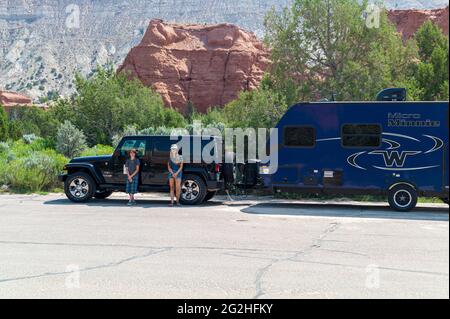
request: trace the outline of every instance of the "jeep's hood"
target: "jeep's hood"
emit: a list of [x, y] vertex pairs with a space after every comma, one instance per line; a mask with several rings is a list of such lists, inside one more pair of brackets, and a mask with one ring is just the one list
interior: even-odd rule
[[70, 161], [70, 163], [93, 163], [97, 162], [106, 161], [110, 160], [112, 157], [112, 155], [104, 155], [100, 156], [96, 156], [80, 157], [75, 158]]

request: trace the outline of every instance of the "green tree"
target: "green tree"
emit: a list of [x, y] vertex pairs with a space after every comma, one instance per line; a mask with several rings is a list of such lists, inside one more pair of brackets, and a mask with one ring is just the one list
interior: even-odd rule
[[67, 120], [73, 122], [75, 122], [76, 118], [76, 110], [74, 106], [74, 104], [72, 100], [67, 98], [58, 98], [55, 102], [51, 104], [49, 109], [48, 111], [52, 118], [53, 118], [60, 123], [62, 123]]
[[257, 90], [244, 92], [241, 92], [237, 99], [225, 105], [223, 112], [227, 124], [231, 127], [238, 127], [245, 128], [249, 127], [256, 128], [267, 128], [274, 127], [287, 110], [288, 106], [283, 95], [273, 90], [264, 87]]
[[174, 109], [165, 107], [159, 94], [146, 87], [137, 79], [129, 80], [126, 75], [122, 73], [116, 75], [112, 68], [104, 69], [100, 67], [91, 78], [87, 79], [77, 76], [76, 83], [77, 94], [74, 99], [76, 118], [75, 125], [83, 129], [90, 144], [111, 144], [113, 137], [121, 132], [126, 126], [134, 125], [139, 129], [161, 126], [176, 127], [182, 127], [186, 124], [183, 116]]
[[11, 123], [10, 132], [10, 137], [16, 139], [21, 137], [26, 134], [34, 134], [41, 137], [54, 140], [59, 123], [52, 115], [52, 114], [41, 108], [36, 106], [18, 106], [11, 109], [10, 114], [10, 125]]
[[226, 125], [228, 121], [225, 116], [224, 110], [222, 108], [216, 107], [212, 107], [208, 109], [206, 113], [195, 113], [192, 118], [192, 121], [199, 121], [201, 122], [203, 127], [212, 126], [214, 126], [220, 123]]
[[422, 61], [428, 62], [431, 58], [435, 49], [439, 48], [443, 49], [448, 48], [448, 39], [443, 33], [441, 29], [435, 24], [429, 20], [424, 22], [420, 28], [416, 32], [414, 36], [415, 39], [419, 48], [419, 54]]
[[290, 8], [279, 11], [271, 10], [265, 20], [266, 36], [265, 40], [272, 50], [273, 69], [272, 76], [275, 87], [285, 95], [289, 104], [302, 100], [310, 100], [335, 97], [339, 100], [373, 100], [377, 92], [384, 88], [406, 81], [412, 73], [417, 50], [413, 42], [409, 41], [404, 45], [394, 26], [390, 23], [384, 10], [379, 11], [379, 25], [370, 26], [363, 17], [366, 13], [367, 1], [361, 3], [357, 0], [295, 0]]
[[81, 130], [76, 127], [69, 121], [65, 121], [64, 123], [60, 125], [57, 132], [56, 141], [56, 150], [68, 158], [72, 158], [78, 156], [87, 148], [85, 136]]
[[417, 68], [415, 80], [421, 91], [419, 95], [421, 100], [443, 100], [448, 99], [449, 60], [449, 47], [448, 38], [443, 33], [440, 28], [431, 21], [427, 21], [419, 29], [414, 36], [418, 46], [421, 61]]
[[0, 103], [0, 141], [5, 141], [8, 139], [9, 133], [8, 116], [2, 105]]

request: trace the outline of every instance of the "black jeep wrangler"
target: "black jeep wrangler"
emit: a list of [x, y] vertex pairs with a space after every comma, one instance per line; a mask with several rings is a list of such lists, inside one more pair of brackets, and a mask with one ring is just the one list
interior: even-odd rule
[[[137, 157], [141, 160], [139, 187], [140, 192], [169, 192], [167, 163], [169, 159], [170, 146], [180, 141], [182, 137], [178, 140], [171, 140], [170, 136], [128, 136], [123, 138], [112, 155], [74, 158], [64, 168], [67, 173], [60, 175], [59, 180], [64, 183], [65, 194], [72, 202], [84, 202], [89, 200], [93, 197], [103, 200], [116, 191], [125, 191], [126, 179], [123, 169], [129, 150], [134, 149], [138, 151]], [[185, 161], [183, 172], [182, 189], [180, 203], [187, 205], [195, 205], [211, 199], [223, 186], [221, 170], [222, 165], [214, 163], [207, 164], [202, 161], [193, 162], [191, 157], [190, 163], [186, 163], [186, 157], [182, 154]], [[217, 146], [218, 141], [213, 138], [204, 140], [200, 137], [183, 137], [190, 139], [191, 154], [193, 155], [194, 139], [198, 138], [202, 151], [209, 142], [216, 143], [208, 148], [212, 153], [219, 150]]]

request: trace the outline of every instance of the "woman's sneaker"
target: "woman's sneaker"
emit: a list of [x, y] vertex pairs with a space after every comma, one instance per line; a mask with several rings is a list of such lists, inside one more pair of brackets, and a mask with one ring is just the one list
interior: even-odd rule
[[132, 201], [128, 201], [127, 206], [132, 206], [133, 204], [133, 202]]

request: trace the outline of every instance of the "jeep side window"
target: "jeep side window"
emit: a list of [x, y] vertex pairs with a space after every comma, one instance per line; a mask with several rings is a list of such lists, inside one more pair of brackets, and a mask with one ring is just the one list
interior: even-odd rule
[[152, 156], [155, 157], [169, 158], [170, 156], [170, 150], [171, 144], [167, 142], [159, 141], [157, 142], [155, 142], [153, 146], [153, 152]]
[[146, 141], [142, 139], [136, 140], [130, 139], [132, 140], [126, 140], [123, 144], [120, 149], [120, 156], [128, 156], [128, 152], [132, 149], [136, 149], [138, 154], [136, 155], [139, 157], [143, 157], [145, 152], [146, 142]]

